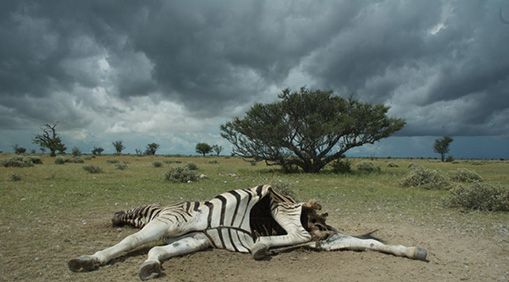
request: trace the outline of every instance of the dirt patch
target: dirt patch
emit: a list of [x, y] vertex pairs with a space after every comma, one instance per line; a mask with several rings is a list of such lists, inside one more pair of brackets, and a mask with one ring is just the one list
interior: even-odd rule
[[[430, 262], [417, 261], [374, 252], [317, 252], [302, 249], [274, 256], [268, 261], [254, 261], [249, 255], [220, 250], [210, 250], [168, 260], [163, 263], [164, 275], [159, 281], [240, 281], [338, 281], [407, 281], [411, 280], [426, 281], [509, 281], [509, 255], [509, 234], [502, 229], [491, 238], [476, 233], [468, 234], [456, 226], [416, 226], [412, 225], [367, 223], [371, 227], [381, 228], [377, 234], [389, 243], [408, 245], [419, 245], [428, 249]], [[138, 268], [145, 259], [149, 248], [145, 247], [118, 259], [96, 271], [85, 273], [73, 273], [68, 270], [66, 264], [67, 260], [81, 254], [90, 254], [115, 243], [137, 230], [129, 228], [111, 228], [104, 217], [72, 228], [62, 228], [60, 234], [52, 234], [56, 237], [51, 246], [43, 248], [18, 248], [16, 254], [9, 253], [4, 256], [2, 281], [22, 280], [87, 281], [138, 281]], [[342, 228], [353, 233], [361, 233], [367, 230], [357, 230], [361, 226], [353, 224]], [[16, 271], [4, 271], [9, 268]]]

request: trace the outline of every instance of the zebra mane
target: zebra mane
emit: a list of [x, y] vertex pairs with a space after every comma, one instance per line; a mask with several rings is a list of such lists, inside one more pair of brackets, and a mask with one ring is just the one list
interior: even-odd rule
[[129, 225], [136, 228], [141, 228], [143, 227], [154, 218], [161, 212], [161, 208], [159, 204], [151, 204], [147, 205], [140, 206], [126, 211], [119, 211], [114, 213], [112, 220], [112, 225], [116, 227], [120, 227], [125, 225]]

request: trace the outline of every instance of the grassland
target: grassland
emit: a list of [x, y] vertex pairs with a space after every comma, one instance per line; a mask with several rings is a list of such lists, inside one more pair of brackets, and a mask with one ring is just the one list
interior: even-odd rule
[[[486, 182], [509, 186], [509, 161], [461, 161], [453, 163], [442, 163], [432, 160], [374, 160], [382, 169], [381, 173], [337, 175], [326, 171], [319, 174], [283, 174], [260, 163], [254, 166], [237, 158], [102, 156], [87, 160], [82, 164], [67, 163], [63, 165], [54, 164], [54, 158], [43, 156], [43, 164], [25, 168], [0, 168], [0, 281], [38, 281], [59, 280], [82, 281], [135, 281], [138, 267], [145, 258], [147, 248], [128, 255], [112, 264], [91, 273], [70, 273], [66, 267], [67, 260], [78, 255], [92, 253], [115, 243], [135, 230], [128, 228], [110, 228], [110, 219], [113, 212], [149, 203], [167, 204], [183, 200], [205, 200], [224, 191], [267, 183], [286, 183], [300, 200], [317, 199], [329, 214], [329, 223], [351, 234], [380, 229], [378, 235], [389, 242], [407, 245], [420, 245], [429, 249], [430, 263], [417, 262], [376, 253], [313, 253], [301, 251], [280, 255], [267, 262], [253, 262], [249, 256], [217, 250], [170, 260], [164, 264], [168, 279], [179, 281], [199, 281], [205, 273], [209, 280], [234, 281], [247, 274], [250, 280], [303, 281], [318, 281], [341, 275], [342, 280], [383, 280], [400, 281], [412, 279], [420, 281], [432, 280], [449, 281], [463, 280], [482, 281], [509, 281], [509, 212], [474, 212], [444, 207], [442, 202], [448, 191], [400, 187], [399, 182], [408, 171], [410, 163], [439, 170], [447, 174], [458, 168], [467, 168], [480, 174]], [[176, 184], [164, 180], [164, 174], [169, 168], [194, 162], [208, 178], [197, 182]], [[102, 167], [103, 173], [92, 174], [82, 169], [83, 165], [94, 165]], [[124, 171], [116, 168], [113, 159], [129, 165]], [[153, 167], [153, 161], [163, 162], [162, 167]], [[12, 181], [11, 174], [19, 175], [20, 181]], [[399, 167], [387, 167], [388, 162], [396, 163]], [[0, 161], [12, 156], [3, 154]]]

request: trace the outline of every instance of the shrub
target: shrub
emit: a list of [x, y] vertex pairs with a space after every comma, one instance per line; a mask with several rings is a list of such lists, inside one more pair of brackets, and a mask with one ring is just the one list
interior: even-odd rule
[[351, 162], [347, 159], [338, 159], [331, 164], [332, 170], [335, 173], [350, 173], [351, 171]]
[[79, 148], [77, 147], [73, 147], [71, 153], [73, 157], [76, 157], [81, 156], [81, 152]]
[[79, 158], [80, 157], [72, 157], [74, 158], [70, 158], [63, 160], [67, 163], [84, 163], [84, 160]]
[[192, 163], [189, 163], [186, 165], [187, 169], [192, 170], [198, 170], [198, 166], [196, 164]]
[[28, 156], [27, 159], [28, 159], [34, 164], [43, 164], [43, 163], [40, 157], [36, 156]]
[[128, 167], [127, 163], [123, 162], [122, 163], [118, 163], [115, 165], [116, 169], [120, 170], [124, 170]]
[[415, 167], [401, 180], [401, 185], [405, 187], [421, 187], [427, 189], [446, 189], [450, 187], [449, 181], [440, 173], [438, 171], [420, 167]]
[[257, 161], [255, 160], [250, 160], [249, 162], [251, 166], [256, 166], [257, 165]]
[[378, 173], [381, 171], [380, 167], [376, 166], [374, 163], [366, 161], [365, 161], [358, 163], [357, 166], [356, 165], [358, 171], [362, 173]]
[[220, 163], [216, 160], [212, 160], [207, 163], [211, 164], [216, 164]]
[[119, 163], [119, 160], [112, 159], [114, 160], [106, 160], [107, 163], [114, 164]]
[[155, 162], [152, 162], [153, 167], [157, 168], [162, 167], [163, 163], [162, 165], [162, 162], [158, 161], [153, 161]]
[[454, 171], [452, 176], [451, 177], [452, 181], [465, 182], [469, 182], [467, 183], [476, 182], [481, 182], [482, 180], [481, 176], [475, 172], [467, 169], [461, 168]]
[[163, 162], [167, 164], [171, 164], [175, 163], [178, 164], [182, 163], [181, 161], [177, 160], [164, 160]]
[[33, 163], [30, 158], [25, 158], [18, 156], [5, 160], [1, 162], [4, 167], [32, 167], [33, 165]]
[[57, 164], [61, 165], [65, 164], [65, 162], [64, 158], [60, 157], [59, 157], [55, 158], [55, 159], [54, 163]]
[[453, 162], [454, 161], [454, 157], [452, 156], [448, 156], [445, 160], [445, 162]]
[[165, 179], [172, 182], [181, 183], [185, 183], [194, 181], [198, 180], [198, 176], [196, 175], [195, 171], [190, 170], [186, 167], [187, 168], [181, 167], [177, 167], [175, 168], [171, 168], [165, 175]]
[[88, 172], [91, 173], [103, 173], [102, 168], [98, 167], [99, 166], [90, 165], [87, 165], [83, 166], [83, 169]]
[[450, 207], [457, 207], [461, 208], [485, 211], [509, 211], [509, 187], [494, 186], [489, 184], [479, 182], [475, 182], [466, 186], [459, 186], [452, 189], [451, 188], [449, 197], [445, 199], [445, 204]]
[[399, 165], [393, 162], [389, 162], [387, 165], [387, 167], [399, 167]]
[[15, 173], [12, 173], [11, 175], [10, 173], [9, 180], [14, 182], [19, 181], [21, 180], [21, 176]]

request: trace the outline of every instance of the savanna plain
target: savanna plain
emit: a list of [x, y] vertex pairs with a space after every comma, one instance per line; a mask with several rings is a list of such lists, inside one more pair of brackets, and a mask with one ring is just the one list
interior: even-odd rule
[[[277, 255], [266, 261], [255, 261], [248, 255], [219, 250], [205, 251], [171, 259], [163, 263], [164, 275], [158, 281], [448, 281], [509, 281], [509, 212], [481, 212], [448, 207], [443, 204], [449, 193], [446, 189], [436, 190], [400, 186], [400, 182], [409, 172], [411, 164], [437, 170], [447, 175], [460, 167], [475, 171], [488, 183], [509, 186], [509, 161], [475, 161], [461, 160], [450, 163], [443, 163], [436, 160], [406, 159], [376, 159], [371, 161], [381, 168], [381, 172], [368, 174], [362, 173], [335, 174], [327, 170], [317, 174], [285, 174], [262, 163], [254, 165], [234, 157], [108, 156], [84, 157], [84, 163], [55, 164], [55, 158], [41, 156], [42, 163], [26, 168], [0, 167], [0, 281], [137, 281], [139, 267], [146, 257], [149, 246], [142, 247], [93, 272], [75, 274], [67, 269], [67, 260], [80, 255], [89, 254], [112, 245], [137, 230], [129, 227], [115, 228], [110, 225], [113, 212], [151, 203], [169, 204], [185, 200], [206, 200], [225, 191], [270, 183], [286, 186], [301, 201], [316, 199], [329, 214], [328, 223], [346, 233], [355, 235], [378, 229], [376, 235], [390, 244], [417, 245], [427, 249], [429, 262], [417, 261], [374, 252], [317, 252], [301, 249]], [[163, 175], [172, 167], [183, 166], [192, 162], [206, 178], [189, 183], [175, 183], [167, 181]], [[85, 164], [102, 168], [102, 173], [90, 173], [82, 168]], [[0, 161], [11, 158], [10, 154], [0, 154]], [[121, 169], [117, 168], [119, 163], [128, 165]], [[353, 166], [362, 160], [352, 159]]]

